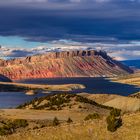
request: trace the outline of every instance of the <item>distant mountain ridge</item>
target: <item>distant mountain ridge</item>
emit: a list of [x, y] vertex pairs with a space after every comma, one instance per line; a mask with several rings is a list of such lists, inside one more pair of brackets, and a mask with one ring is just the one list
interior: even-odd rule
[[50, 52], [45, 54], [37, 55], [32, 56], [23, 58], [18, 58], [10, 60], [0, 60], [0, 74], [4, 75], [13, 80], [19, 80], [35, 78], [46, 78], [67, 77], [96, 77], [115, 76], [123, 74], [133, 73], [133, 69], [132, 71], [128, 66], [124, 65], [108, 56], [106, 52], [102, 51], [90, 50], [83, 51], [85, 50], [78, 50], [80, 51], [75, 51], [55, 52]]
[[122, 63], [128, 66], [133, 67], [140, 69], [140, 60], [124, 60], [126, 61], [121, 61]]

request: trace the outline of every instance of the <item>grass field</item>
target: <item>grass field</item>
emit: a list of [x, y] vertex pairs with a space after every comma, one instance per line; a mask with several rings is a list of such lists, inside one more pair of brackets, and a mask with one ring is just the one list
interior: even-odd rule
[[140, 86], [140, 72], [136, 72], [136, 73], [125, 76], [123, 76], [111, 79], [113, 81], [121, 83], [129, 84], [133, 85]]
[[74, 122], [71, 124], [67, 124], [65, 123], [55, 127], [46, 127], [33, 130], [24, 131], [23, 133], [15, 133], [15, 134], [0, 138], [2, 140], [47, 140], [139, 140], [140, 138], [140, 113], [137, 113], [133, 114], [127, 114], [123, 116], [122, 115], [123, 122], [123, 126], [116, 131], [117, 132], [112, 133], [106, 130], [106, 118], [99, 119], [91, 121], [86, 121]]

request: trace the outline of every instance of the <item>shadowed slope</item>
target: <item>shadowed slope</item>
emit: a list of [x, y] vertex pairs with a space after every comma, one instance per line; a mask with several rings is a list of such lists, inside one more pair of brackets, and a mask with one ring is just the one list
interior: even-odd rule
[[0, 82], [12, 82], [9, 78], [5, 76], [0, 74]]

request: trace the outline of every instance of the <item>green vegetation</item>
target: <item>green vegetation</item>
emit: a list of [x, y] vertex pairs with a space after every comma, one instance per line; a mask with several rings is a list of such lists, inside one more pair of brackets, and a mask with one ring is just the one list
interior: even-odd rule
[[78, 108], [82, 108], [81, 104], [80, 106], [79, 104]]
[[72, 123], [73, 122], [71, 118], [69, 117], [67, 121], [67, 123]]
[[86, 116], [84, 120], [87, 121], [88, 120], [99, 119], [100, 117], [98, 113], [92, 113], [94, 114], [90, 114]]
[[14, 129], [15, 128], [25, 127], [29, 125], [28, 124], [27, 120], [21, 119], [17, 119], [12, 122], [12, 124], [14, 125]]
[[56, 116], [53, 120], [53, 126], [58, 126], [60, 124], [58, 119], [57, 118]]
[[120, 116], [121, 114], [121, 110], [115, 109], [114, 109], [109, 113], [111, 114], [107, 117], [106, 122], [107, 120], [107, 127], [108, 131], [115, 132], [118, 128], [122, 126], [122, 120]]
[[[65, 104], [63, 103], [68, 103], [70, 102], [70, 98], [75, 96], [76, 95], [68, 94], [52, 94], [54, 95], [49, 95], [44, 97], [38, 98], [36, 98], [31, 101], [17, 107], [19, 109], [23, 108], [31, 104], [33, 105], [33, 109], [37, 109], [41, 110], [42, 109], [49, 108], [49, 110], [61, 110], [61, 106]], [[45, 100], [49, 101], [48, 102], [44, 104], [39, 106], [39, 104], [43, 101]], [[34, 104], [37, 103], [36, 105]]]
[[[36, 109], [40, 110], [44, 109], [51, 110], [60, 110], [67, 106], [70, 110], [72, 107], [72, 106], [71, 102], [75, 101], [76, 102], [85, 103], [96, 106], [101, 108], [110, 110], [114, 108], [113, 107], [105, 106], [94, 101], [87, 98], [83, 97], [79, 95], [73, 94], [69, 94], [64, 93], [60, 94], [56, 94], [50, 95], [44, 97], [38, 98], [33, 99], [33, 100], [22, 105], [20, 105], [16, 108], [21, 109], [28, 107], [30, 105], [32, 105], [31, 109]], [[82, 108], [82, 107], [80, 104], [78, 108]], [[42, 104], [41, 104], [44, 100], [45, 102]]]
[[110, 113], [110, 115], [117, 117], [119, 117], [121, 114], [121, 110], [119, 109], [112, 109]]
[[28, 124], [27, 120], [21, 119], [17, 119], [13, 121], [3, 122], [3, 126], [1, 127], [0, 128], [0, 134], [1, 136], [6, 135], [8, 135], [13, 133], [17, 130], [16, 129], [20, 128], [24, 128], [28, 126]]
[[98, 107], [110, 110], [114, 108], [112, 107], [106, 106], [98, 103], [94, 101], [87, 98], [83, 97], [79, 95], [76, 95], [76, 101], [83, 103], [86, 103], [97, 106]]
[[0, 136], [2, 136], [12, 134], [12, 128], [6, 127], [8, 126], [2, 126], [4, 127], [0, 127]]

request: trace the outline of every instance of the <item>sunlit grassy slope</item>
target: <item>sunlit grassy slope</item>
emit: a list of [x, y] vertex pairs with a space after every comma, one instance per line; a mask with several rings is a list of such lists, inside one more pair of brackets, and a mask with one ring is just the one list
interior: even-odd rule
[[1, 138], [1, 140], [25, 140], [139, 140], [140, 138], [140, 113], [135, 114], [125, 115], [122, 117], [123, 121], [123, 126], [116, 131], [117, 132], [112, 133], [106, 130], [106, 122], [105, 118], [97, 120], [90, 121], [84, 122], [86, 121], [75, 122], [71, 124], [63, 124], [59, 126], [55, 127], [46, 127], [34, 130], [29, 130], [22, 133], [18, 133], [8, 136], [5, 138]]
[[117, 82], [124, 83], [134, 85], [140, 86], [140, 72], [136, 72], [136, 73], [128, 75], [115, 78], [112, 80]]

